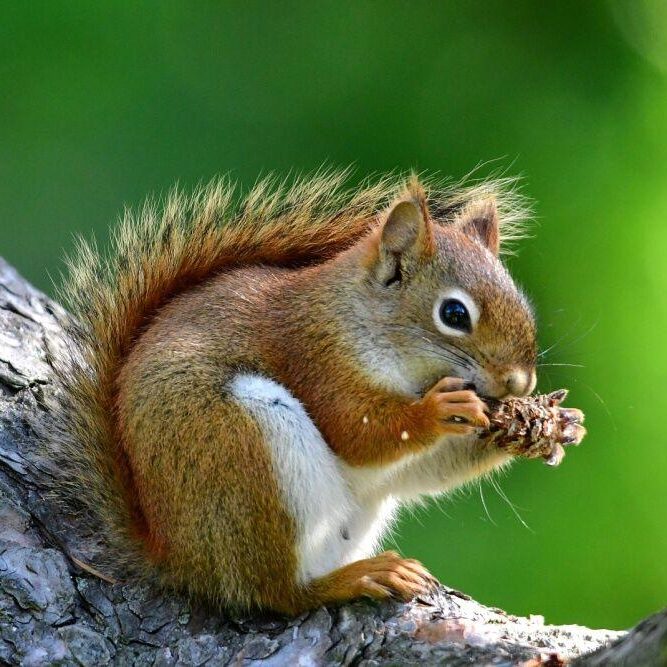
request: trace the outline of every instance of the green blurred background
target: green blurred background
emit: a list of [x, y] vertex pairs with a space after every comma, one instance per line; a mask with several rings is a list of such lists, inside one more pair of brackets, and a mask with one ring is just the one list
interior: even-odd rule
[[518, 464], [498, 481], [501, 492], [488, 482], [402, 518], [394, 538], [403, 551], [424, 561], [444, 582], [515, 613], [543, 613], [550, 622], [626, 627], [667, 602], [667, 452], [665, 432], [667, 298], [667, 5], [660, 1], [527, 2], [486, 0], [482, 3], [446, 2], [185, 3], [165, 2], [2, 2], [0, 20], [0, 253], [48, 293], [76, 233], [103, 239], [123, 205], [136, 206], [147, 193], [164, 191], [176, 181], [188, 187], [227, 171], [248, 186], [263, 171], [311, 170], [322, 164], [356, 165], [356, 174], [414, 167], [460, 177], [481, 162], [525, 175], [525, 192], [537, 201], [535, 237], [525, 243], [511, 267], [537, 305], [543, 348], [552, 348], [541, 371], [540, 388], [571, 387], [571, 404], [585, 409], [590, 435], [556, 470], [531, 461]]

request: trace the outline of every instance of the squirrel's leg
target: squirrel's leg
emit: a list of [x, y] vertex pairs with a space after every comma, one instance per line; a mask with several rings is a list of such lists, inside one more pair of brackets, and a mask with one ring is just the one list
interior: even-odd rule
[[351, 599], [361, 595], [407, 597], [429, 588], [431, 577], [414, 563], [390, 554], [370, 558], [388, 520], [382, 497], [365, 500], [354, 493], [342, 463], [325, 442], [300, 402], [278, 383], [259, 375], [241, 374], [212, 382], [210, 372], [182, 383], [174, 364], [164, 372], [163, 381], [147, 388], [140, 379], [125, 381], [123, 397], [124, 446], [132, 467], [134, 483], [148, 527], [146, 544], [166, 583], [223, 606], [260, 607], [293, 614], [323, 603]]
[[331, 388], [323, 387], [321, 392], [312, 392], [310, 408], [329, 443], [339, 456], [349, 464], [360, 467], [386, 465], [399, 461], [409, 455], [420, 454], [433, 447], [445, 436], [461, 438], [489, 425], [485, 404], [475, 392], [467, 388], [464, 379], [446, 377], [437, 382], [421, 399], [400, 394], [382, 393], [373, 385], [362, 385], [349, 392], [338, 392], [330, 397]]
[[278, 603], [272, 602], [273, 608], [292, 613], [323, 604], [350, 600], [362, 596], [381, 598], [392, 596], [407, 599], [434, 588], [435, 580], [417, 561], [404, 559], [394, 552], [386, 552], [370, 558], [378, 539], [386, 527], [391, 510], [382, 496], [370, 497], [356, 493], [346, 473], [346, 468], [325, 442], [300, 402], [278, 383], [259, 375], [238, 375], [231, 384], [232, 395], [257, 421], [271, 456], [278, 486], [296, 530], [296, 567], [294, 593]]
[[144, 540], [148, 553], [165, 585], [179, 589], [217, 605], [245, 608], [260, 606], [277, 609], [292, 601], [296, 585], [295, 523], [283, 502], [262, 428], [253, 416], [230, 396], [224, 381], [214, 387], [207, 376], [197, 387], [191, 382], [178, 384], [178, 376], [164, 374], [165, 381], [149, 390], [139, 383], [132, 388], [125, 419], [125, 447], [132, 466], [134, 483], [149, 531]]

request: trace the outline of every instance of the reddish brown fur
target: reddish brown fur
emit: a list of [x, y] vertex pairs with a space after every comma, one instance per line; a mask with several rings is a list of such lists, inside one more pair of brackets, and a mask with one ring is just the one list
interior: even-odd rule
[[[423, 188], [413, 181], [407, 200], [416, 203], [424, 223], [415, 246], [399, 252], [384, 249], [382, 231], [366, 206], [338, 213], [310, 228], [308, 218], [295, 213], [253, 225], [247, 222], [221, 229], [206, 210], [195, 229], [172, 228], [162, 219], [162, 231], [148, 236], [164, 245], [141, 253], [130, 248], [130, 269], [118, 269], [114, 291], [104, 284], [95, 293], [92, 269], [82, 284], [93, 290], [89, 348], [83, 353], [96, 372], [96, 386], [88, 387], [82, 371], [78, 392], [96, 405], [93, 417], [87, 403], [80, 408], [79, 434], [90, 424], [105, 435], [86, 452], [106, 484], [91, 478], [101, 503], [113, 504], [113, 493], [125, 496], [125, 509], [115, 521], [140, 541], [166, 583], [222, 604], [268, 607], [291, 613], [322, 603], [368, 594], [382, 597], [389, 589], [404, 597], [427, 589], [431, 580], [421, 566], [387, 555], [355, 563], [300, 588], [296, 583], [295, 527], [282, 502], [267, 449], [257, 424], [227, 396], [228, 385], [237, 372], [256, 372], [279, 381], [300, 400], [332, 449], [350, 465], [383, 465], [430, 446], [443, 434], [465, 432], [487, 423], [480, 398], [454, 381], [437, 382], [441, 368], [424, 360], [414, 378], [424, 389], [436, 383], [422, 398], [390, 386], [360, 360], [360, 348], [375, 349], [376, 322], [360, 315], [359, 304], [382, 297], [368, 271], [391, 271], [399, 255], [404, 278], [415, 281], [414, 293], [402, 299], [399, 321], [404, 333], [376, 328], [383, 343], [417, 359], [409, 326], [433, 327], [423, 319], [444, 272], [457, 278], [491, 313], [480, 325], [480, 339], [487, 347], [489, 372], [498, 377], [517, 361], [528, 366], [534, 359], [534, 330], [528, 309], [502, 268], [480, 240], [457, 226], [432, 225]], [[105, 472], [110, 446], [114, 480]], [[468, 425], [451, 423], [452, 416], [466, 416]], [[508, 313], [515, 328], [508, 338]], [[78, 296], [83, 311], [86, 294]]]

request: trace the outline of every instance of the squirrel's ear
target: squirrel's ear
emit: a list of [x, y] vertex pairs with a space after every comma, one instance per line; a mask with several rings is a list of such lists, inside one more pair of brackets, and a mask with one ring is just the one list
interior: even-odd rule
[[389, 211], [382, 227], [379, 246], [379, 258], [378, 275], [387, 285], [401, 280], [405, 271], [409, 273], [422, 256], [433, 250], [433, 237], [432, 224], [428, 215], [425, 198], [421, 196], [400, 201], [393, 206]]
[[467, 234], [482, 242], [493, 254], [497, 256], [500, 250], [500, 226], [498, 212], [496, 203], [494, 199], [490, 198], [475, 202], [466, 206], [456, 219], [455, 223]]

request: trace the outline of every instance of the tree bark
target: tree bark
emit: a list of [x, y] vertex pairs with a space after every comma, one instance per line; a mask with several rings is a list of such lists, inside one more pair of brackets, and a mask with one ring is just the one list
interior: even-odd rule
[[658, 613], [627, 633], [578, 627], [545, 625], [541, 617], [519, 618], [485, 606], [456, 591], [443, 587], [435, 595], [405, 604], [360, 602], [336, 608], [321, 608], [292, 620], [266, 614], [246, 616], [210, 612], [177, 596], [168, 596], [144, 586], [106, 582], [80, 565], [99, 548], [99, 537], [86, 531], [76, 517], [66, 514], [48, 493], [50, 477], [55, 473], [52, 462], [39, 451], [39, 440], [50, 393], [57, 390], [53, 382], [49, 355], [66, 353], [67, 312], [21, 278], [10, 266], [0, 259], [0, 665], [99, 665], [306, 664], [310, 665], [447, 664], [557, 665], [572, 659], [581, 665], [638, 664], [667, 664], [667, 612]]

